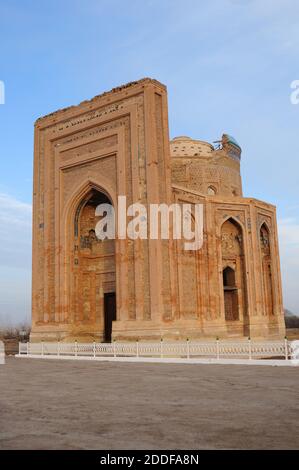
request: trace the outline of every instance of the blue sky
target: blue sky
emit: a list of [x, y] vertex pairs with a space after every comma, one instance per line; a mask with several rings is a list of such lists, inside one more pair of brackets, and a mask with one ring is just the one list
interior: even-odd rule
[[299, 276], [299, 184], [298, 172], [299, 142], [298, 134], [299, 106], [290, 104], [291, 82], [299, 78], [299, 2], [295, 0], [86, 0], [0, 0], [0, 78], [5, 84], [5, 104], [0, 106], [0, 318], [22, 320], [30, 316], [31, 236], [30, 230], [33, 144], [33, 124], [36, 118], [57, 109], [77, 103], [118, 85], [147, 76], [160, 80], [168, 86], [170, 133], [171, 137], [182, 134], [209, 141], [218, 140], [224, 132], [232, 134], [243, 147], [242, 170], [244, 194], [277, 204], [285, 306], [299, 313], [299, 297], [297, 283]]

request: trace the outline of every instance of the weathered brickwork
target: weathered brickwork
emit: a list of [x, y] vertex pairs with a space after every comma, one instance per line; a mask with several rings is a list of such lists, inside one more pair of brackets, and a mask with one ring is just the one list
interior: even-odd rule
[[227, 155], [226, 149], [214, 150], [213, 146], [205, 142], [193, 140], [187, 137], [182, 136], [174, 139], [170, 142], [171, 155], [172, 159], [172, 181], [177, 184], [183, 184], [189, 188], [203, 193], [208, 195], [213, 192], [225, 196], [242, 195], [242, 187], [240, 173], [240, 162], [235, 160]]
[[[81, 341], [124, 339], [227, 337], [282, 337], [285, 331], [283, 316], [275, 206], [243, 196], [240, 169], [240, 150], [237, 144], [226, 136], [217, 148], [208, 143], [180, 136], [169, 142], [166, 87], [155, 80], [145, 79], [118, 88], [85, 102], [39, 119], [35, 126], [33, 248], [33, 280], [32, 341], [46, 340]], [[202, 203], [204, 212], [204, 244], [199, 251], [185, 251], [181, 240], [138, 240], [122, 239], [99, 241], [94, 234], [98, 220], [94, 210], [100, 202], [110, 202], [117, 209], [119, 195], [127, 195], [127, 204], [141, 203], [148, 207], [152, 203]]]

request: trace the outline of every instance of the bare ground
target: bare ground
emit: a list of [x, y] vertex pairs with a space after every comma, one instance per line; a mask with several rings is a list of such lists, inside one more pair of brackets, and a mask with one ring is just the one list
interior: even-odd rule
[[299, 447], [299, 368], [256, 366], [105, 363], [98, 362], [7, 358], [7, 365], [0, 366], [0, 449], [208, 449], [294, 449]]

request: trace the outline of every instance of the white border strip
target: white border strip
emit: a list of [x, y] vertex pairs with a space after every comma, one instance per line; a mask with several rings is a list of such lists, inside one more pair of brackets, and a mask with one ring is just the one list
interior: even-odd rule
[[118, 362], [141, 363], [161, 363], [184, 364], [204, 364], [239, 365], [253, 365], [276, 366], [299, 366], [299, 360], [281, 360], [245, 359], [225, 359], [203, 358], [165, 358], [143, 357], [105, 357], [75, 356], [61, 355], [59, 356], [55, 355], [19, 354], [14, 357], [23, 358], [47, 359], [62, 360], [79, 360], [105, 362]]

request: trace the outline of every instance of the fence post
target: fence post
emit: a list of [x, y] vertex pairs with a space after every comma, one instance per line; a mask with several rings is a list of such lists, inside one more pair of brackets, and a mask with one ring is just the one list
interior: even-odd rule
[[97, 357], [96, 356], [96, 344], [94, 340], [93, 342], [93, 358]]
[[187, 338], [187, 359], [190, 359], [190, 349], [189, 338]]
[[41, 351], [41, 355], [44, 356], [44, 342], [42, 339], [42, 346]]
[[78, 347], [77, 340], [75, 340], [75, 356], [77, 356], [78, 352]]
[[27, 342], [26, 347], [26, 353], [28, 356], [29, 352], [29, 342]]
[[116, 350], [115, 339], [113, 342], [113, 356], [116, 357]]
[[251, 343], [251, 339], [249, 336], [248, 340], [249, 350], [249, 360], [253, 359], [252, 358], [252, 352]]
[[136, 357], [139, 357], [139, 343], [137, 338], [136, 345]]
[[21, 345], [20, 340], [18, 344], [19, 350], [19, 356], [21, 353]]
[[216, 352], [217, 360], [221, 359], [220, 358], [220, 352], [219, 343], [219, 339], [217, 336], [216, 341]]
[[285, 360], [288, 360], [288, 341], [286, 336], [284, 340], [285, 356]]
[[160, 357], [163, 358], [163, 338], [161, 338], [160, 345]]

